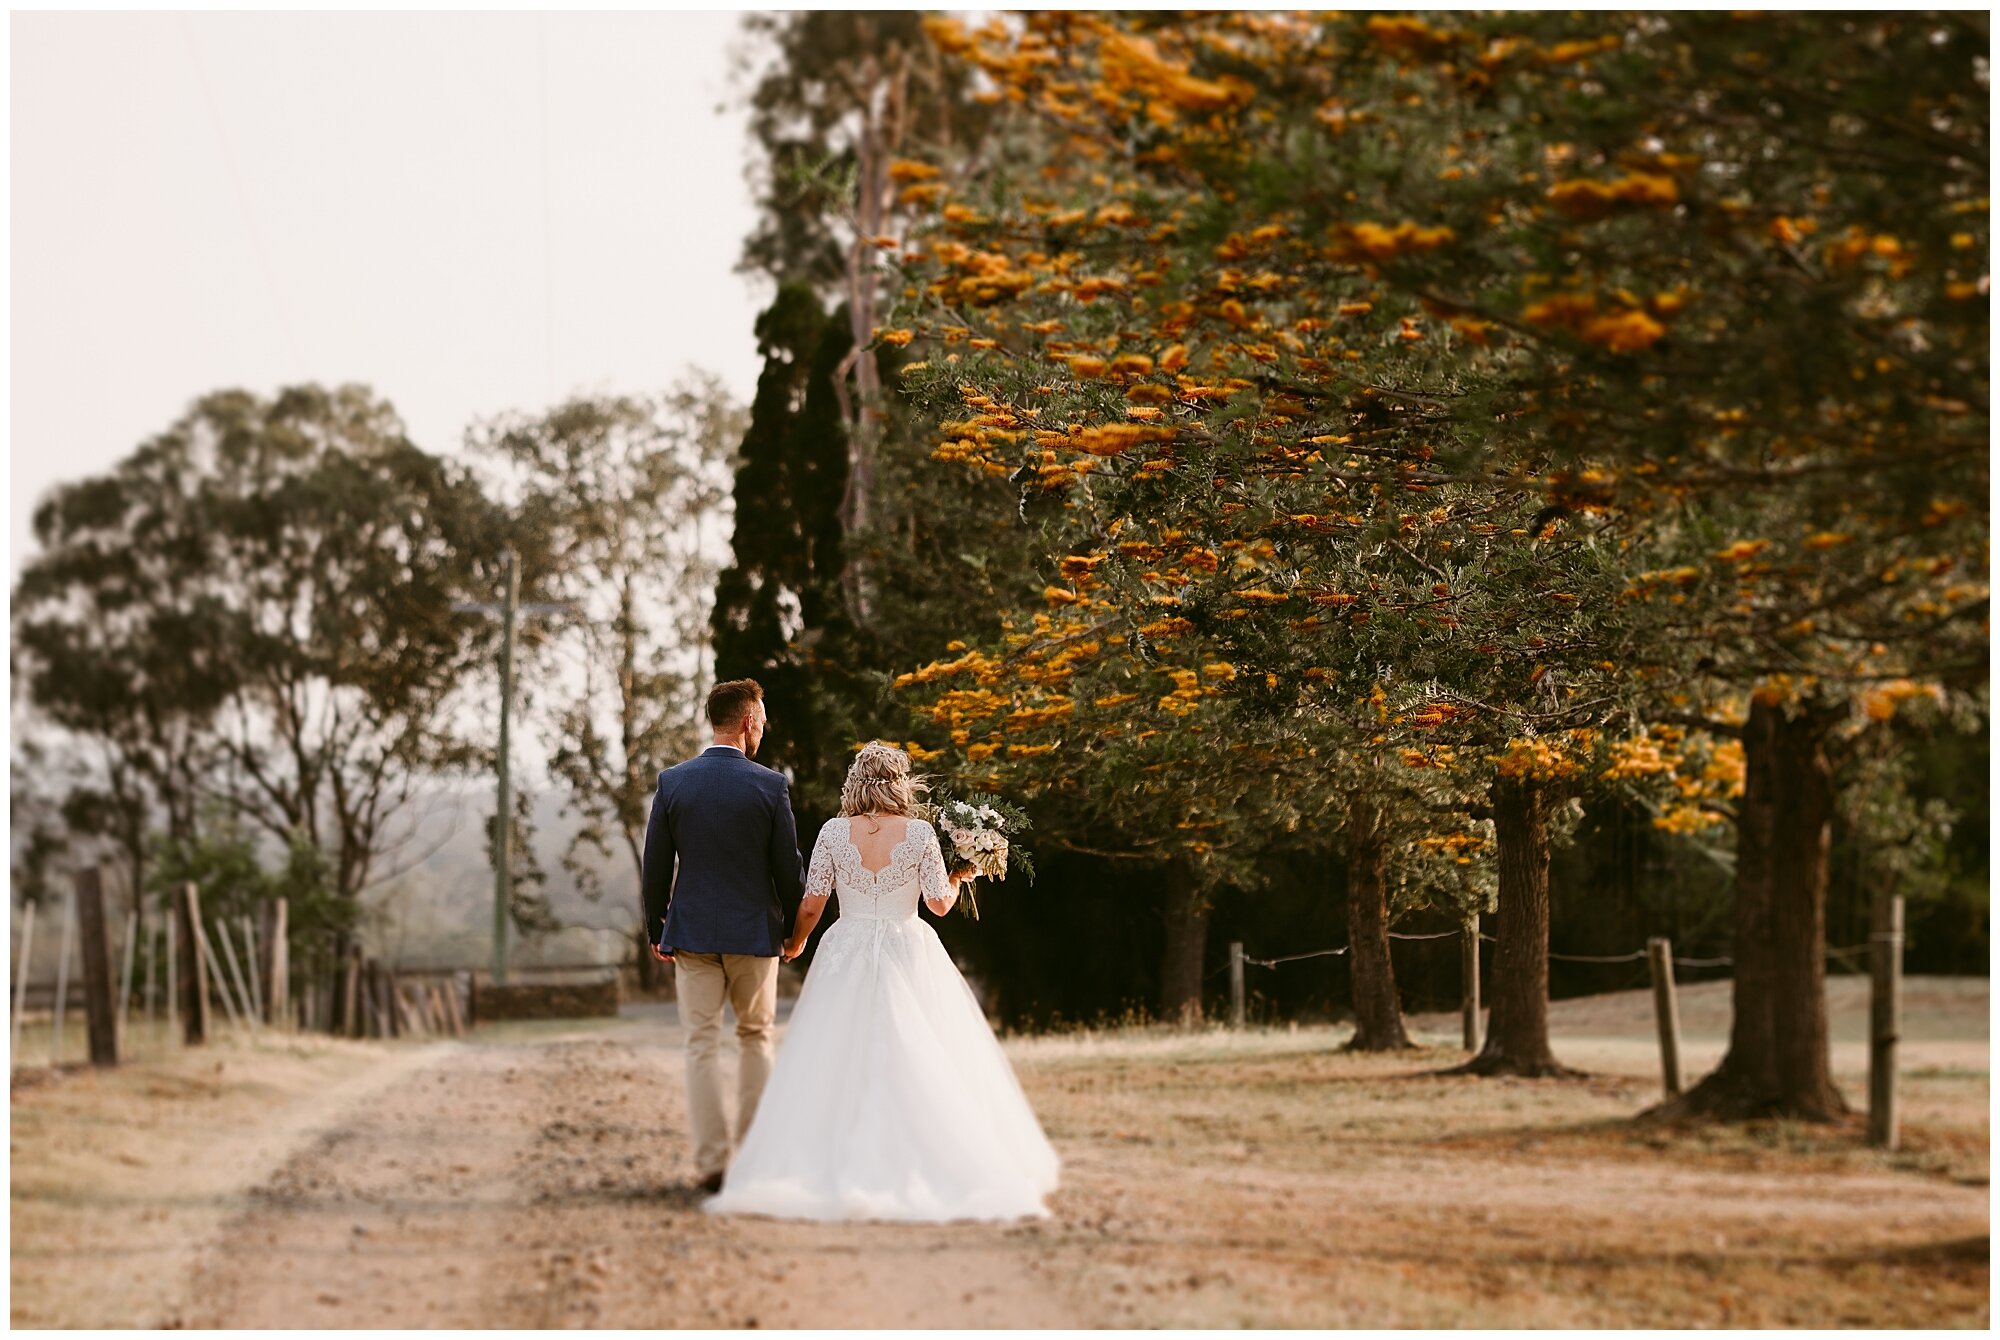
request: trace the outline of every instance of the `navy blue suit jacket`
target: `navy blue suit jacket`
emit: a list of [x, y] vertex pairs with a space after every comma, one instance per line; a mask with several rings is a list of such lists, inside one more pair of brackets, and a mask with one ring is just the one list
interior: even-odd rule
[[660, 773], [642, 859], [642, 892], [649, 939], [669, 950], [766, 956], [777, 956], [803, 892], [804, 876], [787, 779], [728, 746], [712, 746], [701, 755]]

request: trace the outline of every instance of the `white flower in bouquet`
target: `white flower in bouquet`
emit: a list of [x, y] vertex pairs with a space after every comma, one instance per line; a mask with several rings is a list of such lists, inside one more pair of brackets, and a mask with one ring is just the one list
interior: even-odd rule
[[970, 866], [985, 878], [1001, 880], [1006, 876], [1009, 844], [1004, 834], [996, 830], [961, 827], [947, 820], [944, 828], [952, 843], [952, 853], [957, 863]]
[[[1026, 817], [1002, 801], [975, 803], [944, 796], [924, 808], [924, 814], [939, 832], [950, 872], [956, 874], [970, 872], [984, 879], [999, 881], [1007, 879], [1010, 867], [1017, 859], [1033, 880], [1033, 864], [1026, 852], [1013, 849], [1009, 835], [1026, 829]], [[972, 896], [972, 885], [965, 885], [961, 904], [969, 915], [977, 917], [977, 905]]]

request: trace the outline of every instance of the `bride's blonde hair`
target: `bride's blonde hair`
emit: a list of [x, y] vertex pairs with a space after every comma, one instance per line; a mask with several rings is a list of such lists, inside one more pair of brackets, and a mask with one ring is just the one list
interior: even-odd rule
[[918, 794], [927, 789], [923, 780], [912, 775], [910, 758], [902, 748], [876, 741], [863, 746], [858, 752], [843, 783], [840, 807], [840, 815], [882, 814], [916, 817]]

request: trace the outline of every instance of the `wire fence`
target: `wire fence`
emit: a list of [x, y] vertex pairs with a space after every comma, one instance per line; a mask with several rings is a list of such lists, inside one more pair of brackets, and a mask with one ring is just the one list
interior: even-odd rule
[[[1645, 960], [1650, 952], [1643, 948], [1625, 954], [1607, 955], [1582, 955], [1547, 952], [1550, 961], [1595, 964], [1618, 964]], [[1242, 961], [1247, 965], [1268, 968], [1306, 959], [1344, 955], [1351, 949], [1349, 945], [1269, 958], [1256, 958], [1245, 955]], [[1673, 957], [1676, 967], [1695, 969], [1734, 966], [1733, 956]], [[1825, 948], [1828, 957], [1851, 961], [1859, 958], [1869, 950], [1870, 944]], [[1390, 940], [1421, 941], [1463, 937], [1461, 931], [1445, 931], [1428, 934], [1389, 933]], [[1486, 943], [1498, 944], [1496, 937], [1482, 932], [1479, 938]], [[1229, 970], [1226, 964], [1208, 974], [1212, 977]]]
[[[1824, 959], [1850, 961], [1868, 954], [1869, 1004], [1868, 1141], [1877, 1148], [1896, 1149], [1899, 1139], [1898, 1050], [1902, 1013], [1902, 962], [1905, 943], [1903, 898], [1890, 896], [1877, 908], [1876, 925], [1866, 943], [1821, 948]], [[1622, 954], [1563, 954], [1543, 949], [1550, 961], [1612, 965], [1646, 961], [1661, 1057], [1662, 1086], [1669, 1099], [1685, 1091], [1675, 969], [1734, 967], [1733, 956], [1675, 957], [1670, 938], [1652, 937], [1646, 948]], [[1463, 985], [1460, 1007], [1463, 1047], [1484, 1056], [1482, 1015], [1478, 942], [1497, 943], [1496, 937], [1480, 932], [1474, 919], [1460, 929], [1426, 934], [1386, 932], [1388, 940], [1421, 941], [1455, 938], [1461, 942]], [[1231, 942], [1229, 960], [1230, 1028], [1244, 1029], [1248, 1014], [1245, 966], [1273, 969], [1285, 963], [1345, 955], [1352, 945], [1264, 958], [1248, 957], [1241, 942]], [[1363, 1027], [1357, 1013], [1357, 1039]]]

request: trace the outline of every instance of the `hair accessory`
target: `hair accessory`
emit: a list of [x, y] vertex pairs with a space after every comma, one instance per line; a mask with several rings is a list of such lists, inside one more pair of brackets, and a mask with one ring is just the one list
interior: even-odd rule
[[907, 774], [909, 767], [908, 755], [901, 749], [876, 740], [863, 746], [857, 753], [855, 761], [857, 765], [865, 761], [884, 766], [893, 774]]

